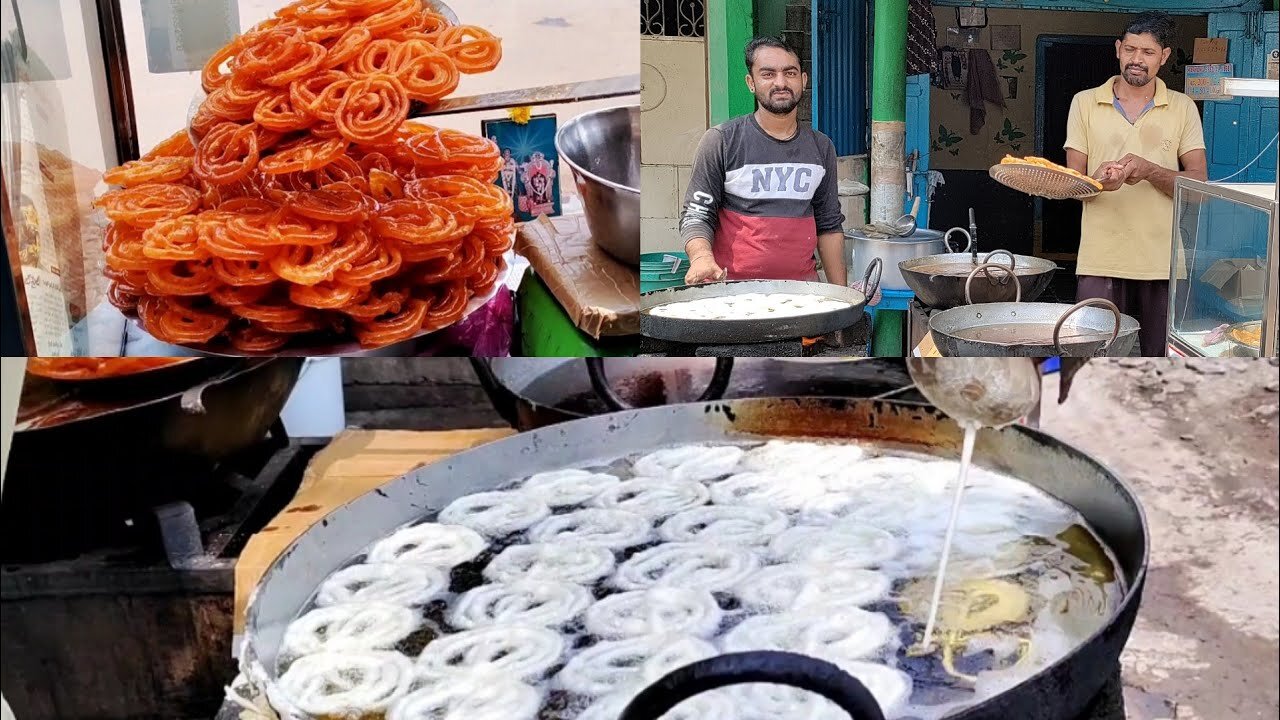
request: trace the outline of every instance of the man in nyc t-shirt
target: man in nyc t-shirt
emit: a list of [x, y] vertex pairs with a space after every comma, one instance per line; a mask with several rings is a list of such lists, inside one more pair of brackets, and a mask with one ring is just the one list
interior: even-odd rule
[[724, 279], [746, 279], [819, 280], [813, 252], [820, 254], [827, 282], [846, 285], [846, 267], [843, 255], [843, 218], [838, 199], [835, 148], [828, 137], [798, 123], [797, 112], [808, 80], [796, 52], [775, 38], [756, 38], [746, 46], [747, 83], [758, 103], [754, 113], [732, 119], [707, 131], [697, 150], [681, 222], [681, 232], [690, 264], [685, 280], [690, 284]]

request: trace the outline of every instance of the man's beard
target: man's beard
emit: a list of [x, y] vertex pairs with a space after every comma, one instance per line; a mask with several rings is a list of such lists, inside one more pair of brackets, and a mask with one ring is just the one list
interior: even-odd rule
[[756, 96], [758, 103], [765, 109], [773, 114], [782, 115], [789, 113], [799, 105], [802, 95], [787, 94], [782, 96], [775, 100], [770, 93], [764, 93], [763, 95], [758, 93]]
[[1127, 66], [1122, 73], [1122, 78], [1130, 85], [1136, 87], [1143, 87], [1150, 83], [1154, 77], [1154, 75], [1146, 71], [1146, 68], [1142, 68], [1143, 74], [1139, 77], [1132, 77], [1130, 74], [1131, 70]]

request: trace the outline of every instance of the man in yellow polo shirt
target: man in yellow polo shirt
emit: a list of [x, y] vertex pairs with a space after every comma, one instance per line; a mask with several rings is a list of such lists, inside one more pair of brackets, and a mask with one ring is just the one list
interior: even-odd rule
[[1121, 72], [1098, 87], [1078, 93], [1070, 105], [1065, 146], [1067, 166], [1102, 181], [1105, 192], [1084, 202], [1077, 267], [1079, 299], [1104, 298], [1114, 302], [1122, 312], [1139, 319], [1141, 355], [1166, 356], [1172, 242], [1174, 179], [1180, 175], [1206, 180], [1207, 163], [1201, 121], [1195, 104], [1185, 95], [1170, 89], [1155, 75], [1170, 57], [1175, 28], [1172, 18], [1162, 11], [1137, 14], [1115, 45]]

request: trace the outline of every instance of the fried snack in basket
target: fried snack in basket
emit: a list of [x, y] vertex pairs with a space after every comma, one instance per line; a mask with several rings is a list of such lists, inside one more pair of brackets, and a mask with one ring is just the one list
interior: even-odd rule
[[1029, 165], [1062, 172], [1083, 180], [1099, 191], [1103, 189], [1102, 183], [1095, 179], [1068, 167], [1057, 164], [1044, 158], [1029, 156], [1022, 158], [1007, 155], [1000, 161], [1000, 165]]
[[482, 137], [408, 121], [411, 103], [435, 103], [455, 91], [461, 75], [492, 71], [501, 59], [501, 41], [483, 28], [452, 24], [417, 0], [297, 0], [215, 52], [200, 75], [206, 97], [192, 119], [192, 135], [179, 130], [140, 158], [105, 173], [105, 182], [117, 187], [96, 200], [111, 223], [104, 241], [110, 302], [136, 315], [145, 329], [163, 342], [202, 345], [217, 342], [243, 352], [274, 352], [307, 333], [324, 333], [327, 340], [355, 340], [365, 347], [383, 346], [460, 320], [470, 299], [491, 290], [514, 234], [511, 199], [495, 182], [502, 163], [496, 144]]
[[1261, 339], [1261, 324], [1237, 326], [1229, 329], [1229, 336], [1236, 342], [1247, 347], [1256, 349], [1260, 347]]

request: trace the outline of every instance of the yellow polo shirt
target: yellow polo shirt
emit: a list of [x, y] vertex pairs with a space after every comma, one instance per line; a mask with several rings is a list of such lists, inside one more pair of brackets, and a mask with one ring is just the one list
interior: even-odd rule
[[[1114, 76], [1101, 86], [1076, 94], [1069, 110], [1065, 147], [1088, 155], [1087, 172], [1092, 176], [1103, 162], [1117, 161], [1130, 152], [1171, 170], [1180, 170], [1179, 157], [1193, 150], [1205, 148], [1201, 120], [1193, 100], [1181, 93], [1169, 90], [1158, 77], [1153, 105], [1132, 125], [1115, 105], [1113, 86], [1120, 76]], [[1101, 195], [1083, 203], [1080, 246], [1076, 274], [1144, 280], [1169, 279], [1173, 223], [1173, 200], [1145, 180]]]

